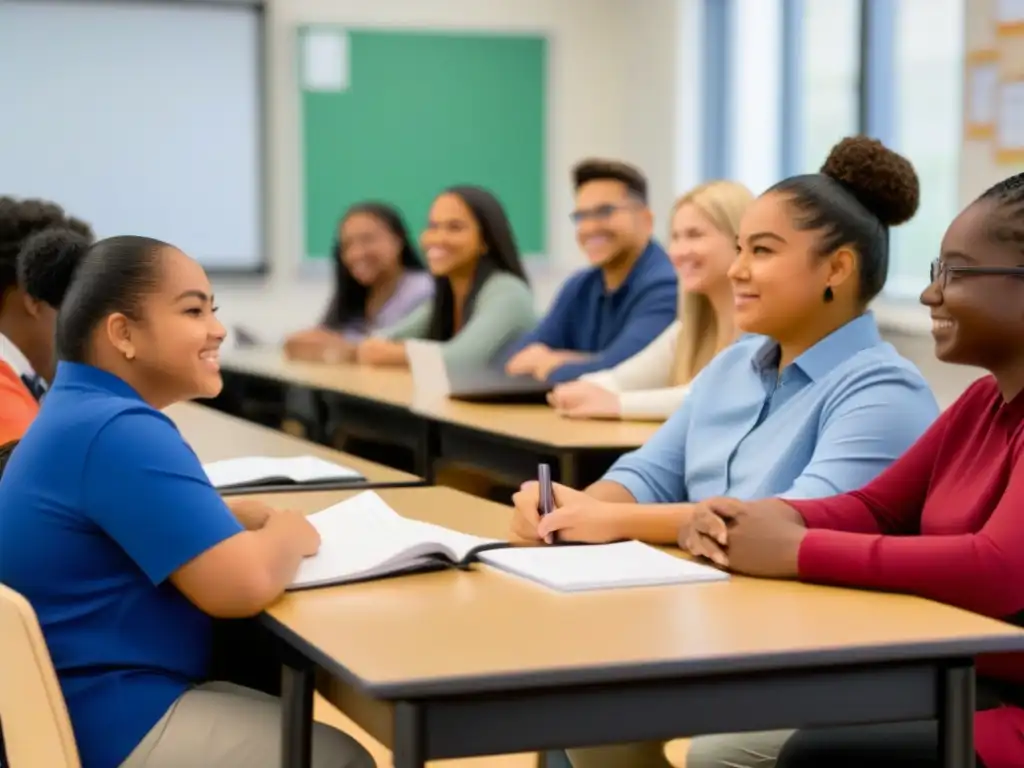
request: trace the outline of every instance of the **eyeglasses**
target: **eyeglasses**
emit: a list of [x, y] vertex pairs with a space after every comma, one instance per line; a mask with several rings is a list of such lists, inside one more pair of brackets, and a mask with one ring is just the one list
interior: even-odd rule
[[936, 259], [930, 265], [930, 279], [932, 283], [937, 283], [940, 289], [944, 289], [948, 282], [950, 275], [964, 274], [973, 275], [999, 275], [1024, 277], [1024, 265], [1009, 267], [951, 265]]
[[570, 220], [577, 225], [588, 220], [606, 221], [618, 211], [630, 209], [636, 207], [636, 203], [625, 203], [621, 204], [606, 204], [590, 209], [573, 211], [570, 215]]

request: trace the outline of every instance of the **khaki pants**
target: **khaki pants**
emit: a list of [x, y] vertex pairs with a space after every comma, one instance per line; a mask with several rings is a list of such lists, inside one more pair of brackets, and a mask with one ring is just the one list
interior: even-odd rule
[[[782, 747], [794, 731], [786, 730], [705, 736], [692, 739], [685, 768], [774, 768]], [[568, 750], [568, 756], [574, 768], [664, 768], [670, 765], [664, 757], [663, 744], [658, 741], [614, 746]]]
[[[224, 682], [212, 682], [192, 689], [181, 696], [150, 731], [122, 764], [121, 768], [277, 768], [281, 765], [281, 728], [282, 710], [280, 700], [261, 692]], [[312, 768], [374, 768], [374, 760], [364, 748], [346, 734], [320, 723], [314, 723], [312, 737]]]

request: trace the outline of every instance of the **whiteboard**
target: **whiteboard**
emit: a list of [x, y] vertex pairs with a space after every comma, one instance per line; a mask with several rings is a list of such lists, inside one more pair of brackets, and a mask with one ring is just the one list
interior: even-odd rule
[[0, 0], [0, 191], [0, 195], [53, 199], [74, 215], [91, 222], [100, 238], [120, 234], [145, 234], [174, 244], [215, 271], [256, 271], [265, 263], [262, 232], [262, 17], [259, 8], [240, 4], [161, 3], [142, 0], [83, 2], [64, 0]]

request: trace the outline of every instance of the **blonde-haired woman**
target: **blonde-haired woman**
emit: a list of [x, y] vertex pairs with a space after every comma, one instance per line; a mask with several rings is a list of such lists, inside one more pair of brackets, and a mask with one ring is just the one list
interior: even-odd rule
[[736, 238], [740, 221], [753, 196], [745, 186], [731, 181], [713, 181], [698, 186], [678, 199], [672, 209], [669, 255], [679, 275], [681, 287], [679, 317], [659, 336], [640, 352], [613, 368], [582, 376], [579, 380], [557, 386], [548, 397], [550, 404], [563, 415], [572, 418], [621, 418], [663, 421], [680, 406], [693, 379], [715, 355], [735, 339], [732, 289], [727, 273], [736, 253]]

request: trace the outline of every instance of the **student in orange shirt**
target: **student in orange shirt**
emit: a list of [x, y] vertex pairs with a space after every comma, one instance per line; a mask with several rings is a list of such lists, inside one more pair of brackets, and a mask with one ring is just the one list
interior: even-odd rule
[[39, 401], [45, 392], [46, 382], [52, 379], [55, 364], [54, 337], [57, 310], [78, 261], [59, 248], [47, 252], [45, 259], [35, 262], [32, 269], [19, 269], [17, 256], [27, 241], [35, 235], [50, 230], [72, 231], [88, 241], [93, 239], [92, 230], [86, 223], [67, 215], [58, 205], [40, 200], [18, 200], [0, 197], [0, 445], [20, 438], [36, 415]]

